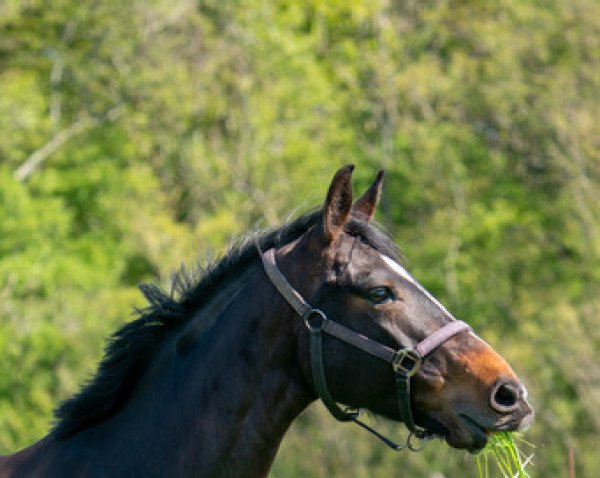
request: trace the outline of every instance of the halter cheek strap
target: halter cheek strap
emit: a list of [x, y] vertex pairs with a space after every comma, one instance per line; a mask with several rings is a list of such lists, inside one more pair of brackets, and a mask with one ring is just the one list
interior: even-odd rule
[[[433, 437], [426, 430], [419, 427], [414, 423], [410, 400], [410, 379], [419, 369], [424, 358], [449, 339], [460, 332], [470, 330], [470, 326], [464, 322], [457, 320], [452, 321], [430, 335], [413, 348], [405, 347], [395, 350], [327, 318], [324, 312], [310, 306], [298, 292], [291, 285], [276, 265], [274, 248], [263, 253], [257, 245], [266, 274], [279, 292], [303, 320], [310, 334], [311, 371], [315, 388], [319, 396], [332, 415], [339, 421], [353, 421], [379, 438], [394, 450], [399, 450], [407, 447], [413, 451], [418, 451], [410, 441], [413, 435], [420, 439], [427, 439]], [[411, 432], [405, 446], [397, 444], [370, 427], [359, 419], [360, 410], [342, 409], [332, 398], [327, 385], [323, 362], [322, 336], [324, 332], [390, 364], [395, 376], [397, 405], [401, 419]]]

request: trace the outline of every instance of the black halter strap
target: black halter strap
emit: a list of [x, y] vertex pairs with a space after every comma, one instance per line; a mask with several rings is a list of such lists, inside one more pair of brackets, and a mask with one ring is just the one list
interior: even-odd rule
[[[424, 441], [433, 437], [424, 429], [419, 427], [414, 423], [410, 400], [410, 378], [419, 370], [422, 360], [430, 353], [459, 332], [470, 329], [470, 325], [458, 320], [454, 320], [430, 335], [413, 348], [405, 347], [395, 350], [327, 318], [324, 312], [310, 306], [304, 299], [291, 285], [276, 265], [274, 248], [263, 253], [257, 245], [266, 274], [279, 292], [303, 320], [310, 334], [311, 371], [315, 388], [319, 396], [332, 415], [339, 421], [353, 421], [379, 438], [394, 450], [408, 448], [413, 451], [419, 450], [411, 442], [412, 435]], [[359, 419], [360, 410], [342, 409], [331, 396], [327, 385], [323, 363], [322, 335], [324, 332], [391, 364], [395, 377], [397, 406], [402, 420], [410, 431], [406, 446], [400, 445], [382, 435]]]

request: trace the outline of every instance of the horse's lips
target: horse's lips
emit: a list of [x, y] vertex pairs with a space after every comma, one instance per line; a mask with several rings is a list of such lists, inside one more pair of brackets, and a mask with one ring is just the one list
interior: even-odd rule
[[477, 452], [484, 448], [488, 440], [490, 435], [490, 431], [485, 428], [468, 416], [464, 414], [460, 414], [460, 418], [462, 419], [462, 422], [472, 435], [473, 442], [472, 446], [467, 448], [471, 452]]

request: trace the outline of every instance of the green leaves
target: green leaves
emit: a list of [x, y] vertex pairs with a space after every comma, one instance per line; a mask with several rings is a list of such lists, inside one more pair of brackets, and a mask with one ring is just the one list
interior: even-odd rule
[[[494, 461], [503, 478], [529, 478], [530, 474], [526, 470], [527, 467], [531, 468], [534, 455], [531, 451], [533, 445], [525, 440], [520, 434], [505, 432], [498, 432], [491, 436], [485, 448], [476, 456], [476, 460], [479, 478], [490, 478], [490, 461]], [[525, 454], [521, 448], [530, 448]]]
[[[563, 474], [566, 446], [593, 451], [600, 424], [595, 417], [600, 373], [597, 361], [600, 264], [600, 160], [598, 144], [600, 100], [599, 5], [589, 0], [570, 2], [376, 2], [357, 0], [340, 2], [186, 1], [21, 1], [0, 2], [0, 438], [0, 454], [41, 437], [50, 418], [48, 409], [73, 391], [95, 367], [104, 337], [126, 318], [140, 297], [132, 287], [139, 281], [167, 282], [171, 270], [218, 254], [238, 235], [257, 226], [275, 225], [292, 213], [321, 204], [331, 174], [343, 163], [356, 163], [357, 190], [364, 189], [381, 166], [388, 172], [378, 219], [398, 238], [414, 275], [507, 357], [527, 383], [535, 407], [543, 411], [527, 437], [538, 445], [535, 473], [545, 477]], [[310, 411], [285, 440], [272, 476], [335, 476], [354, 468], [357, 476], [398, 476], [399, 459], [342, 427], [320, 427], [326, 418]], [[422, 456], [401, 457], [403, 474], [464, 476], [473, 462], [437, 443]], [[598, 456], [582, 453], [581, 460], [590, 471], [600, 467]], [[41, 158], [24, 178], [15, 173], [32, 158]], [[325, 452], [313, 451], [313, 442], [324, 444]]]

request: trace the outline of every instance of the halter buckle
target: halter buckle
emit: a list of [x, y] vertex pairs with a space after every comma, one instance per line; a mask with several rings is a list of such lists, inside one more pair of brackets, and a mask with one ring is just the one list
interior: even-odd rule
[[392, 362], [392, 366], [395, 373], [402, 373], [409, 377], [413, 376], [418, 370], [421, 364], [421, 356], [413, 348], [405, 348], [397, 350]]

